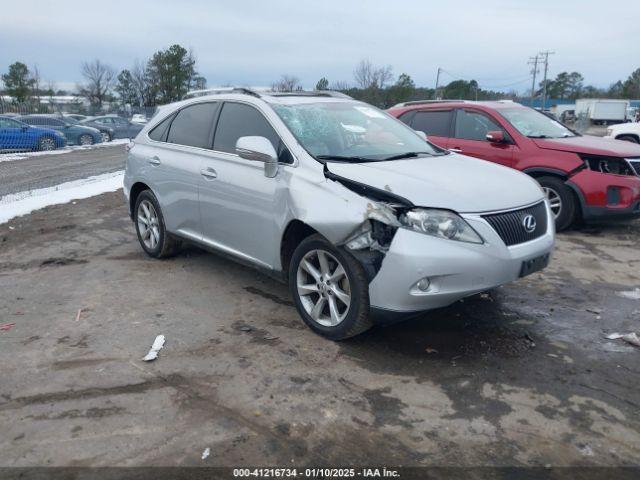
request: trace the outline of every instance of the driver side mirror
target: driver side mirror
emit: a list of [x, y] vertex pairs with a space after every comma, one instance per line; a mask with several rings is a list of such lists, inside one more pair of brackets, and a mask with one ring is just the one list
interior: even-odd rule
[[266, 177], [272, 178], [276, 176], [278, 167], [277, 154], [271, 142], [266, 137], [258, 136], [245, 136], [239, 138], [236, 143], [236, 152], [240, 157], [245, 159], [264, 163], [264, 173]]
[[427, 138], [426, 132], [418, 130], [414, 130], [418, 135], [420, 137], [425, 141], [429, 140]]
[[486, 138], [489, 142], [494, 143], [505, 143], [506, 141], [504, 134], [502, 131], [490, 131], [486, 134]]

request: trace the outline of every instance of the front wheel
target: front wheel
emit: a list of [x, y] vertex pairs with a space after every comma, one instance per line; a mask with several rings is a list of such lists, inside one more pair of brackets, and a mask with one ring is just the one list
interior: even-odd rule
[[561, 179], [554, 177], [540, 177], [537, 180], [546, 196], [555, 220], [556, 230], [561, 231], [566, 229], [574, 222], [576, 213], [576, 201], [574, 195]]
[[82, 134], [78, 139], [78, 144], [84, 146], [91, 145], [95, 142], [92, 136], [87, 134]]
[[43, 137], [39, 139], [38, 144], [38, 150], [41, 151], [48, 151], [55, 150], [56, 148], [56, 144], [55, 140], [51, 137]]
[[106, 133], [107, 132], [102, 132], [101, 135], [101, 139], [103, 143], [106, 143], [111, 141], [111, 137], [110, 134]]
[[336, 248], [322, 236], [315, 234], [303, 240], [293, 253], [289, 267], [289, 287], [297, 309], [303, 320], [314, 332], [333, 340], [342, 340], [363, 332], [371, 327], [367, 276], [362, 266], [348, 252]]

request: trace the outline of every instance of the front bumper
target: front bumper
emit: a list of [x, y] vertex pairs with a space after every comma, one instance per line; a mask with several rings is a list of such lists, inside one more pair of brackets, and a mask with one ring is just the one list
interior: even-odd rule
[[[493, 228], [479, 215], [462, 215], [465, 219], [485, 240], [484, 244], [474, 244], [440, 239], [403, 228], [398, 229], [378, 273], [370, 284], [369, 289], [371, 308], [377, 312], [401, 313], [407, 314], [447, 306], [461, 299], [515, 280], [519, 278], [523, 262], [550, 253], [554, 247], [555, 235], [551, 212], [547, 209], [548, 225], [546, 233], [531, 241], [507, 247]], [[426, 292], [422, 292], [414, 286], [420, 280], [426, 277], [430, 280], [430, 287]]]
[[588, 170], [583, 170], [571, 177], [566, 183], [576, 194], [579, 200], [584, 221], [597, 221], [611, 219], [617, 219], [640, 218], [640, 176], [605, 174]]

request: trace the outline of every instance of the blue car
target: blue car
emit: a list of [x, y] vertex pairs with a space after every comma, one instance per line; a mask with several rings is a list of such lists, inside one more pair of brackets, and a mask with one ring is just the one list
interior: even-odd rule
[[8, 117], [0, 116], [0, 151], [24, 151], [37, 150], [46, 151], [64, 147], [66, 144], [66, 138], [59, 132], [52, 129], [33, 127], [24, 123]]
[[100, 131], [94, 128], [79, 125], [71, 123], [65, 120], [45, 115], [26, 115], [19, 117], [19, 120], [30, 125], [44, 128], [53, 129], [63, 134], [66, 138], [69, 145], [90, 145], [102, 142], [102, 135]]

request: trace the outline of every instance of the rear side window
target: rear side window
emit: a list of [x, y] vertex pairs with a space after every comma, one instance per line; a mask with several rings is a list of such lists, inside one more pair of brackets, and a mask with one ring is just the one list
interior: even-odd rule
[[456, 117], [455, 130], [455, 138], [471, 140], [486, 141], [486, 136], [489, 131], [503, 131], [502, 127], [486, 115], [475, 112], [464, 110], [458, 110]]
[[291, 155], [284, 145], [275, 131], [261, 113], [256, 109], [246, 104], [227, 102], [223, 107], [219, 118], [214, 141], [214, 150], [230, 153], [235, 153], [236, 142], [240, 137], [247, 136], [263, 136], [270, 140], [276, 151], [280, 162], [287, 163], [292, 163], [292, 159]]
[[453, 111], [452, 109], [447, 111], [418, 111], [413, 118], [411, 125], [414, 130], [422, 131], [429, 136], [433, 136], [450, 137], [450, 128]]
[[202, 148], [210, 148], [210, 136], [217, 107], [217, 103], [202, 103], [186, 107], [179, 111], [171, 124], [167, 138], [167, 142], [177, 144]]
[[168, 131], [170, 125], [175, 115], [171, 115], [161, 122], [149, 132], [148, 136], [153, 140], [162, 142], [166, 141], [166, 135]]

